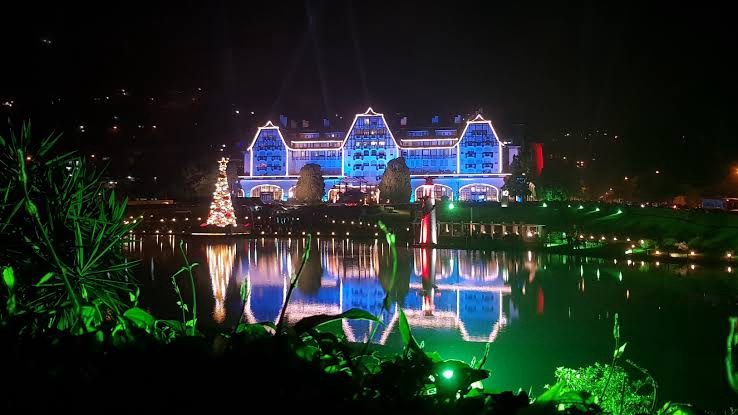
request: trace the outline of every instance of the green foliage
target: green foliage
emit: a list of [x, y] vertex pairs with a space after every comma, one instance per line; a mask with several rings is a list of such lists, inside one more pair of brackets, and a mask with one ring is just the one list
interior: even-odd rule
[[532, 170], [530, 164], [530, 158], [525, 156], [524, 154], [514, 156], [510, 166], [510, 175], [505, 177], [503, 189], [508, 191], [510, 196], [513, 197], [520, 196], [524, 198], [531, 195], [531, 193], [529, 185], [531, 181], [531, 174]]
[[381, 320], [372, 314], [366, 311], [354, 308], [352, 308], [340, 314], [330, 315], [322, 314], [311, 316], [304, 318], [294, 325], [293, 329], [297, 334], [301, 334], [333, 321], [344, 319], [373, 321], [376, 323], [381, 324]]
[[11, 130], [9, 139], [0, 137], [0, 232], [0, 262], [13, 267], [15, 279], [13, 294], [3, 293], [6, 303], [14, 302], [14, 314], [32, 323], [21, 326], [21, 330], [40, 332], [53, 328], [79, 334], [93, 330], [102, 320], [92, 316], [104, 315], [119, 319], [127, 306], [128, 294], [132, 287], [129, 269], [136, 263], [126, 260], [121, 251], [121, 242], [125, 240], [135, 225], [135, 221], [127, 222], [124, 217], [126, 201], [118, 201], [114, 194], [101, 186], [100, 174], [88, 168], [84, 159], [71, 153], [56, 154], [52, 151], [60, 135], [50, 135], [40, 140], [32, 139], [30, 123], [23, 123], [19, 136]]
[[156, 320], [153, 316], [144, 310], [137, 307], [132, 307], [124, 312], [123, 316], [136, 326], [149, 332], [155, 324]]
[[621, 343], [619, 317], [616, 312], [614, 319], [613, 328], [613, 337], [615, 344], [611, 365], [603, 365], [599, 363], [579, 369], [574, 369], [561, 367], [556, 369], [555, 375], [557, 383], [535, 401], [537, 402], [558, 401], [562, 408], [568, 408], [572, 406], [577, 409], [588, 411], [591, 405], [596, 404], [607, 413], [622, 415], [631, 415], [653, 411], [656, 398], [656, 383], [648, 372], [631, 361], [625, 360], [630, 368], [640, 373], [640, 378], [632, 377], [618, 362], [624, 353], [627, 343]]
[[728, 321], [729, 323], [729, 332], [726, 340], [726, 372], [729, 384], [734, 391], [738, 393], [738, 367], [736, 367], [736, 362], [735, 355], [738, 344], [738, 332], [735, 330], [738, 325], [738, 317], [729, 317]]
[[547, 160], [540, 177], [535, 180], [537, 197], [539, 200], [554, 201], [560, 201], [576, 199], [582, 196], [580, 182], [577, 176], [577, 169], [573, 166], [558, 160]]
[[380, 192], [380, 199], [383, 203], [388, 200], [392, 203], [407, 203], [410, 199], [412, 191], [410, 181], [410, 171], [403, 157], [399, 157], [389, 161], [383, 174], [380, 183], [378, 187]]
[[320, 165], [311, 163], [303, 165], [300, 171], [298, 181], [297, 181], [294, 193], [294, 197], [299, 203], [313, 204], [320, 203], [325, 193], [324, 181]]
[[[622, 367], [618, 366], [612, 367], [598, 363], [593, 365], [577, 369], [558, 367], [555, 373], [557, 383], [561, 385], [562, 391], [585, 392], [590, 396], [596, 397], [591, 402], [599, 404], [606, 413], [629, 415], [651, 412], [653, 387], [649, 378], [643, 379], [632, 379]], [[609, 388], [604, 388], [609, 379]]]
[[[171, 276], [171, 281], [178, 298], [177, 305], [180, 309], [182, 316], [182, 327], [189, 328], [189, 335], [196, 335], [197, 315], [197, 310], [196, 287], [194, 280], [193, 271], [198, 265], [196, 262], [190, 263], [184, 250], [184, 241], [180, 240], [179, 248], [185, 264], [176, 272]], [[184, 301], [177, 280], [177, 276], [186, 274], [188, 276], [191, 287], [192, 295], [192, 307], [191, 316], [188, 320], [187, 315], [190, 310], [188, 304]]]

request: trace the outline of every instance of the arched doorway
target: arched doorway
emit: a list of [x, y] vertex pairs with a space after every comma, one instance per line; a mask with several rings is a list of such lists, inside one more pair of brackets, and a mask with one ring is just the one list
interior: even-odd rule
[[459, 200], [464, 201], [499, 201], [499, 189], [491, 185], [478, 183], [462, 186], [459, 190]]
[[[444, 196], [453, 201], [453, 190], [449, 186], [441, 184], [434, 184], [434, 191], [436, 200], [441, 200]], [[422, 199], [423, 193], [423, 185], [416, 187], [414, 192], [415, 200], [417, 201]]]
[[275, 201], [281, 201], [283, 196], [283, 190], [279, 186], [273, 185], [264, 184], [256, 186], [251, 189], [251, 196], [260, 198], [264, 203], [269, 203]]
[[340, 193], [339, 189], [335, 188], [331, 188], [328, 192], [328, 201], [333, 203], [337, 202]]

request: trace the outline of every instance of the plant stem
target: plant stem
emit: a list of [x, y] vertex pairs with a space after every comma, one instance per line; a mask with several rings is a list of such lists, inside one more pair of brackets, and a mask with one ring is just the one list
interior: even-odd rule
[[296, 275], [294, 277], [291, 282], [276, 326], [276, 334], [280, 333], [283, 323], [287, 307], [289, 303], [292, 293], [298, 282], [301, 274], [308, 259], [309, 259], [311, 246], [312, 242], [312, 235], [308, 235], [307, 242], [306, 250], [303, 254], [301, 264]]
[[[614, 372], [617, 355], [613, 353], [613, 358], [610, 367], [610, 369], [608, 377], [601, 393], [601, 395], [604, 401], [604, 399], [605, 393], [608, 388], [610, 382]], [[615, 347], [616, 352], [619, 347], [619, 342], [616, 338]]]
[[[77, 314], [79, 315], [81, 309], [81, 305], [79, 299], [74, 291], [68, 276], [65, 266], [58, 256], [44, 226], [39, 216], [37, 211], [31, 211], [30, 213], [42, 235], [47, 246], [55, 262], [61, 273], [63, 281], [68, 293], [72, 299]], [[23, 182], [23, 187], [26, 203], [33, 203], [30, 196], [26, 182]], [[77, 324], [75, 319], [74, 327]]]
[[623, 380], [623, 384], [621, 388], [621, 393], [620, 406], [619, 410], [618, 415], [622, 415], [623, 413], [624, 403], [625, 393], [625, 389], [627, 384], [627, 380], [625, 377]]
[[192, 291], [192, 299], [193, 303], [192, 316], [193, 325], [192, 323], [191, 335], [194, 336], [195, 335], [197, 316], [197, 309], [196, 288], [192, 271], [192, 267], [189, 262], [187, 258], [186, 254], [184, 250], [182, 241], [180, 241], [180, 249], [182, 253], [185, 262], [191, 285]]

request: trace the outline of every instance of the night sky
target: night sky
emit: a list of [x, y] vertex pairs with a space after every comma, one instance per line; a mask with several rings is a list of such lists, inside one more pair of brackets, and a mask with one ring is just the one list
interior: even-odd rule
[[[133, 97], [152, 97], [176, 110], [178, 100], [169, 97], [202, 88], [205, 103], [196, 113], [202, 133], [178, 133], [179, 139], [192, 143], [242, 140], [253, 133], [253, 126], [284, 113], [293, 118], [317, 119], [329, 115], [351, 116], [369, 105], [386, 114], [402, 113], [425, 120], [436, 114], [468, 113], [481, 107], [503, 135], [510, 135], [514, 123], [525, 123], [529, 138], [546, 142], [570, 130], [607, 129], [626, 139], [626, 169], [655, 165], [694, 171], [738, 161], [736, 28], [728, 9], [679, 8], [676, 2], [647, 6], [617, 2], [610, 6], [582, 3], [549, 2], [544, 6], [523, 2], [309, 2], [208, 2], [196, 5], [123, 2], [113, 5], [98, 3], [83, 6], [30, 4], [4, 14], [1, 37], [4, 60], [0, 82], [0, 102], [12, 98], [16, 104], [10, 116], [16, 121], [30, 117], [66, 130], [65, 118], [87, 116], [89, 100], [124, 87]], [[48, 102], [60, 96], [63, 117], [49, 113]], [[233, 119], [233, 108], [254, 116]]]

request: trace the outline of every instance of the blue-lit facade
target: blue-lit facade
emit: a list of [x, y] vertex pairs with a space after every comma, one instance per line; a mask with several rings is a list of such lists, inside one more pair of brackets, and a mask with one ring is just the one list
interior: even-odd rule
[[409, 128], [404, 117], [395, 127], [396, 136], [384, 115], [370, 109], [356, 116], [346, 131], [327, 128], [327, 121], [321, 130], [307, 131], [287, 127], [285, 118], [278, 127], [270, 122], [258, 129], [250, 145], [244, 153], [244, 175], [239, 177], [240, 196], [260, 197], [264, 200], [286, 200], [291, 197], [301, 167], [308, 163], [320, 164], [325, 181], [327, 198], [334, 199], [338, 190], [352, 187], [373, 188], [378, 184], [389, 161], [400, 156], [404, 157], [411, 172], [412, 200], [416, 198], [427, 177], [434, 177], [437, 197], [445, 196], [455, 200], [498, 201], [508, 166], [519, 147], [502, 142], [491, 123], [480, 115], [465, 121], [457, 115], [450, 126], [441, 126], [436, 116], [429, 127]]

